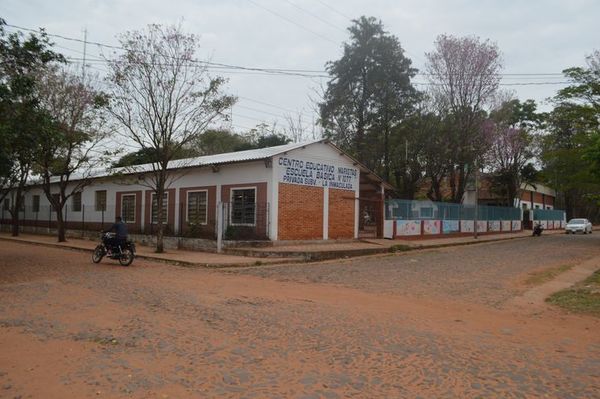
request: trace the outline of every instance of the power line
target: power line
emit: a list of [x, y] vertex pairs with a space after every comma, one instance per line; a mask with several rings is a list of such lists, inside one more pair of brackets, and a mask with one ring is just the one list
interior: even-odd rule
[[333, 28], [341, 31], [345, 33], [346, 33], [346, 30], [335, 25], [323, 18], [322, 18], [318, 15], [310, 11], [303, 8], [289, 0], [285, 0], [286, 2], [294, 7], [307, 14], [320, 21]]
[[350, 21], [352, 21], [352, 18], [344, 14], [332, 7], [326, 3], [320, 0], [315, 0], [319, 3], [332, 11], [337, 14], [345, 18]]
[[298, 114], [299, 113], [304, 116], [309, 117], [313, 117], [308, 115], [301, 112], [295, 111], [270, 103], [259, 100], [253, 99], [248, 97], [240, 96], [236, 96], [241, 99], [259, 104], [271, 107], [282, 110], [287, 112], [292, 113]]
[[[296, 68], [298, 69], [282, 68], [250, 67], [230, 64], [220, 63], [208, 61], [190, 60], [191, 63], [205, 64], [217, 69], [230, 69], [248, 71], [262, 72], [276, 74], [284, 74], [295, 75], [305, 77], [331, 77], [328, 75], [320, 75], [328, 72], [326, 70], [308, 69]], [[544, 72], [542, 73], [499, 73], [498, 76], [511, 77], [525, 76], [530, 77], [542, 77], [563, 76], [562, 72]], [[116, 49], [124, 51], [129, 51], [128, 49], [121, 47], [98, 42], [89, 41], [85, 41], [85, 43], [102, 47]], [[80, 43], [84, 43], [84, 40], [67, 36], [45, 32], [49, 36]], [[21, 30], [38, 33], [38, 30], [18, 26], [9, 24], [5, 26]], [[435, 74], [419, 72], [415, 75], [422, 76], [435, 76]], [[96, 58], [88, 61], [89, 62], [93, 61], [106, 63], [108, 60]], [[70, 58], [75, 61], [81, 61], [81, 58], [74, 57]], [[66, 49], [80, 53], [80, 51], [64, 47]]]
[[246, 0], [258, 7], [294, 25], [323, 39], [338, 46], [339, 43], [323, 35], [308, 28], [277, 12], [259, 4], [253, 0]]

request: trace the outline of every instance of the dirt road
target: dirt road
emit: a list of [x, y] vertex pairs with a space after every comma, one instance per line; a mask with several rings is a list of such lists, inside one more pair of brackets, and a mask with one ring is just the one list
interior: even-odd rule
[[227, 397], [254, 398], [289, 397], [293, 398], [536, 397], [600, 397], [600, 320], [589, 317], [570, 315], [553, 308], [536, 309], [534, 313], [509, 307], [510, 299], [526, 291], [522, 283], [528, 272], [553, 265], [578, 262], [600, 254], [600, 236], [560, 236], [417, 253], [307, 265], [300, 264], [229, 271], [212, 271], [141, 262], [125, 269], [107, 261], [93, 266], [87, 254], [0, 241], [0, 398], [130, 397], [139, 398]]

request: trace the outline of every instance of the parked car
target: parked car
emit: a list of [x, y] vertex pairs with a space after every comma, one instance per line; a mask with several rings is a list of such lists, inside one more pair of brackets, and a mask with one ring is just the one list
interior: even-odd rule
[[587, 219], [581, 218], [571, 219], [567, 224], [565, 228], [566, 234], [574, 234], [580, 232], [584, 234], [592, 233], [592, 226], [591, 222]]

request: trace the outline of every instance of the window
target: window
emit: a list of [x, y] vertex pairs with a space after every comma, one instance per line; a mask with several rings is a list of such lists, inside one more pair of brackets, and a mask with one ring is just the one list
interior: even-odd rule
[[25, 195], [21, 196], [21, 200], [19, 204], [19, 211], [21, 212], [25, 212]]
[[231, 223], [234, 225], [255, 225], [256, 213], [256, 188], [248, 188], [246, 189], [231, 189]]
[[134, 223], [136, 222], [135, 218], [136, 214], [136, 194], [126, 194], [121, 196], [121, 217], [125, 223]]
[[38, 195], [33, 195], [32, 200], [32, 210], [34, 213], [38, 213], [40, 209], [40, 196]]
[[187, 221], [192, 224], [207, 224], [207, 191], [192, 191], [187, 193]]
[[[158, 205], [156, 195], [155, 193], [152, 193], [152, 206], [151, 219], [151, 223], [158, 223]], [[167, 207], [168, 201], [168, 191], [163, 194], [162, 208], [163, 218], [163, 223], [168, 223], [168, 211], [167, 213], [168, 205]]]
[[76, 192], [78, 193], [74, 193], [72, 197], [72, 208], [73, 212], [81, 212], [82, 203], [81, 196], [81, 192]]
[[97, 212], [101, 212], [106, 211], [106, 200], [107, 194], [106, 190], [97, 190], [99, 191], [95, 191], [95, 209]]
[[10, 209], [10, 200], [9, 198], [5, 198], [4, 201], [4, 205], [3, 209], [6, 211], [9, 211]]

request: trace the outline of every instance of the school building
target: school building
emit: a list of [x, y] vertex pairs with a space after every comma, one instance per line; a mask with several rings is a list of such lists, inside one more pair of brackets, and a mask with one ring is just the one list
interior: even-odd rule
[[[321, 240], [354, 239], [362, 236], [379, 237], [383, 235], [384, 190], [392, 188], [369, 169], [326, 139], [309, 142], [290, 144], [260, 149], [184, 159], [171, 162], [169, 169], [170, 184], [164, 196], [163, 212], [166, 216], [166, 236], [214, 239], [221, 233], [226, 240]], [[154, 192], [148, 183], [153, 166], [149, 164], [126, 168], [98, 171], [81, 192], [72, 196], [64, 211], [68, 230], [98, 231], [107, 227], [119, 214], [128, 225], [130, 233], [152, 235], [156, 230], [157, 203]], [[24, 229], [52, 229], [56, 224], [55, 215], [40, 186], [32, 182], [25, 194], [23, 207], [20, 217]], [[10, 224], [9, 202], [2, 205], [2, 225]]]

